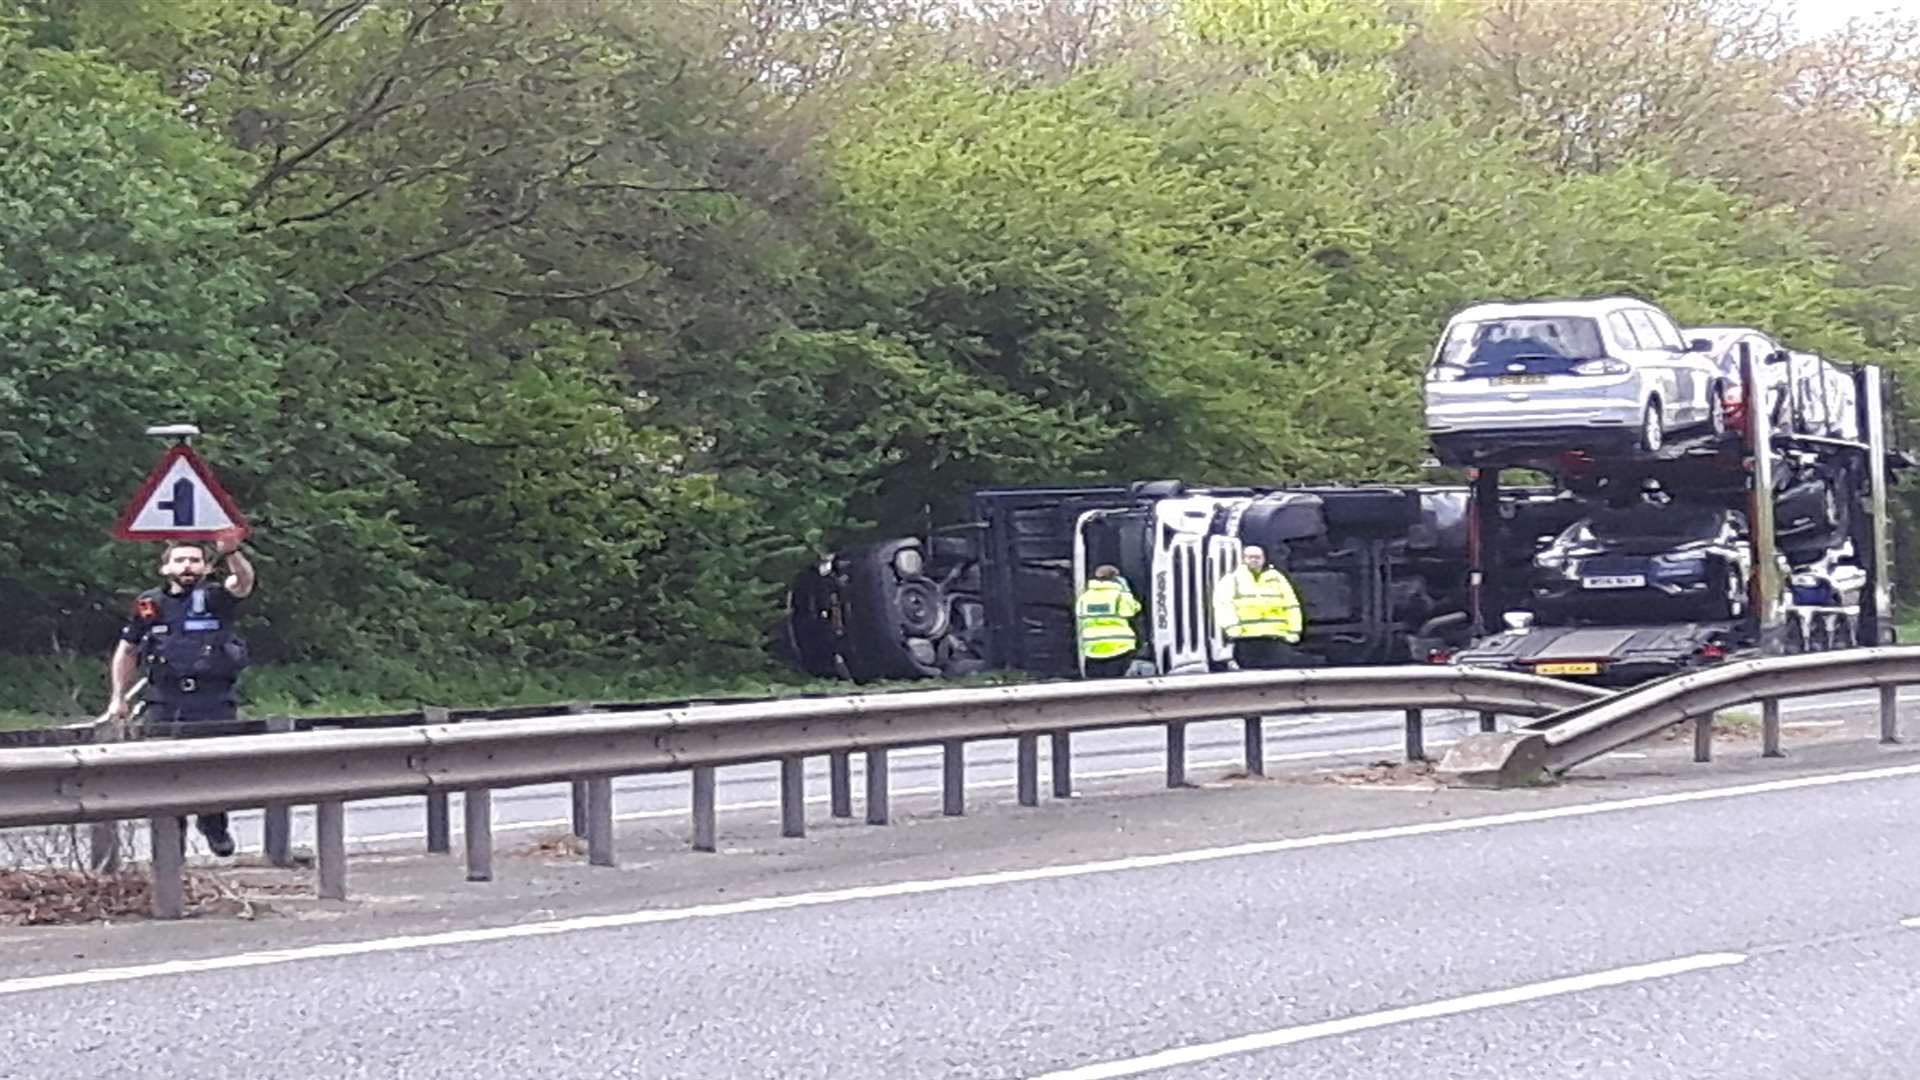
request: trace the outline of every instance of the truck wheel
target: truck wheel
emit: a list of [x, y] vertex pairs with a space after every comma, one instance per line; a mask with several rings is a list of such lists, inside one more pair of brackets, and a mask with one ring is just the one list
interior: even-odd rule
[[1857, 643], [1855, 633], [1851, 619], [1845, 616], [1840, 616], [1835, 621], [1831, 641], [1831, 647], [1837, 650], [1854, 648]]
[[1831, 638], [1826, 617], [1818, 616], [1813, 620], [1813, 624], [1807, 635], [1806, 651], [1810, 653], [1816, 653], [1829, 651], [1831, 647]]
[[1639, 448], [1648, 453], [1656, 453], [1664, 446], [1665, 426], [1661, 411], [1661, 404], [1658, 398], [1651, 398], [1644, 412], [1639, 435]]

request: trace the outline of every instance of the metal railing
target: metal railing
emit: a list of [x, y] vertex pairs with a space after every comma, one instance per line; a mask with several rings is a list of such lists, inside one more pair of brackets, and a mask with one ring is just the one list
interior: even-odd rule
[[1920, 646], [1883, 646], [1741, 661], [1665, 679], [1597, 701], [1581, 704], [1500, 735], [1469, 737], [1452, 747], [1441, 771], [1471, 781], [1498, 785], [1529, 783], [1543, 773], [1555, 775], [1678, 724], [1693, 722], [1695, 760], [1711, 760], [1714, 715], [1723, 710], [1758, 703], [1763, 756], [1782, 756], [1780, 702], [1794, 698], [1877, 688], [1880, 742], [1898, 743], [1898, 687], [1920, 684]]
[[324, 899], [346, 895], [345, 802], [378, 797], [425, 795], [429, 851], [448, 850], [447, 794], [463, 792], [467, 878], [492, 879], [491, 790], [570, 780], [583, 795], [589, 863], [614, 865], [612, 778], [625, 775], [690, 771], [693, 847], [715, 848], [715, 767], [779, 761], [782, 834], [805, 833], [804, 758], [828, 754], [834, 815], [851, 817], [850, 754], [866, 754], [867, 822], [888, 822], [887, 752], [904, 746], [943, 746], [943, 811], [964, 814], [965, 743], [1002, 737], [1016, 740], [1019, 802], [1038, 804], [1038, 737], [1052, 738], [1055, 795], [1071, 794], [1070, 735], [1081, 730], [1165, 726], [1168, 786], [1185, 786], [1187, 724], [1200, 720], [1244, 719], [1247, 772], [1265, 774], [1263, 717], [1285, 714], [1404, 710], [1407, 756], [1424, 760], [1424, 713], [1436, 709], [1479, 712], [1483, 731], [1499, 716], [1540, 717], [1604, 696], [1591, 688], [1531, 676], [1430, 666], [1255, 672], [852, 696], [373, 730], [292, 732], [186, 740], [0, 750], [0, 828], [147, 819], [151, 826], [154, 915], [177, 918], [184, 909], [179, 815], [232, 808], [267, 807], [268, 857], [287, 864], [288, 807], [315, 804], [318, 893]]

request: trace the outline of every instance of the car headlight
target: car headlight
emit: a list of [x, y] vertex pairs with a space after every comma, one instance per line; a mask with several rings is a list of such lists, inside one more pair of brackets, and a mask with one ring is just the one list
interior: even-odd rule
[[1576, 375], [1593, 376], [1625, 375], [1631, 373], [1632, 367], [1624, 361], [1608, 358], [1603, 358], [1584, 361], [1571, 367], [1571, 372]]
[[1437, 364], [1428, 369], [1426, 377], [1426, 382], [1450, 382], [1462, 380], [1466, 375], [1466, 370], [1462, 367], [1446, 364]]

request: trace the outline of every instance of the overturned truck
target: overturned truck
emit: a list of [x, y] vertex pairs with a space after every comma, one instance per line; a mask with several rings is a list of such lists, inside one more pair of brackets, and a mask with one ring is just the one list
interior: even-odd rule
[[[992, 489], [975, 493], [972, 521], [916, 537], [866, 544], [835, 553], [803, 571], [791, 586], [785, 630], [786, 653], [813, 675], [866, 680], [964, 675], [998, 668], [1057, 678], [1081, 674], [1072, 610], [1077, 586], [1101, 563], [1117, 565], [1143, 604], [1141, 662], [1162, 675], [1222, 668], [1231, 655], [1212, 615], [1211, 587], [1237, 565], [1243, 545], [1259, 544], [1294, 582], [1306, 611], [1307, 629], [1299, 648], [1311, 662], [1335, 666], [1441, 660], [1470, 642], [1468, 489], [1463, 486], [1189, 488], [1177, 480], [1109, 487]], [[1536, 537], [1563, 529], [1581, 509], [1546, 492], [1515, 488], [1502, 492], [1512, 509], [1496, 527], [1508, 536], [1488, 549], [1511, 554], [1517, 565], [1491, 578], [1520, 583]]]
[[[1465, 470], [1464, 484], [1202, 488], [1167, 479], [1096, 488], [995, 488], [975, 493], [967, 523], [832, 553], [792, 580], [782, 650], [808, 674], [865, 680], [966, 675], [999, 669], [1052, 677], [1084, 675], [1073, 626], [1073, 597], [1096, 565], [1116, 564], [1143, 605], [1136, 671], [1174, 676], [1222, 669], [1232, 653], [1213, 619], [1212, 590], [1254, 543], [1292, 580], [1306, 610], [1305, 663], [1348, 666], [1432, 661], [1605, 682], [1633, 682], [1719, 662], [1741, 651], [1818, 651], [1894, 640], [1888, 486], [1911, 459], [1892, 450], [1882, 372], [1781, 350], [1755, 331], [1734, 328], [1695, 342], [1695, 352], [1727, 363], [1705, 425], [1685, 436], [1606, 454], [1493, 430], [1436, 443], [1442, 464]], [[1494, 377], [1500, 400], [1521, 408], [1546, 378], [1522, 372]], [[1503, 470], [1550, 482], [1503, 485]]]

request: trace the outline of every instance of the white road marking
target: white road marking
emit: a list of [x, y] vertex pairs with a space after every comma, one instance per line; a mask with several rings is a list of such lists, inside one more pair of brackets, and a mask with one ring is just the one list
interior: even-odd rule
[[1827, 728], [1844, 726], [1847, 722], [1843, 720], [1831, 720], [1829, 721], [1797, 721], [1785, 722], [1781, 725], [1783, 729]]
[[933, 879], [907, 881], [665, 909], [652, 909], [496, 927], [318, 945], [0, 980], [0, 996], [172, 975], [250, 968], [327, 958], [392, 953], [445, 946], [542, 937], [579, 932], [691, 921], [1111, 874], [1273, 854], [1593, 816], [1759, 795], [1920, 776], [1920, 763], [1809, 776], [1466, 818], [1252, 842], [1227, 846]]
[[1748, 959], [1741, 953], [1709, 953], [1541, 982], [1421, 1004], [1263, 1032], [1126, 1059], [1046, 1073], [1030, 1080], [1112, 1080], [1315, 1040], [1402, 1024], [1463, 1014], [1737, 965]]
[[1920, 917], [1915, 917], [1902, 920], [1900, 926], [1911, 929], [1920, 929]]

